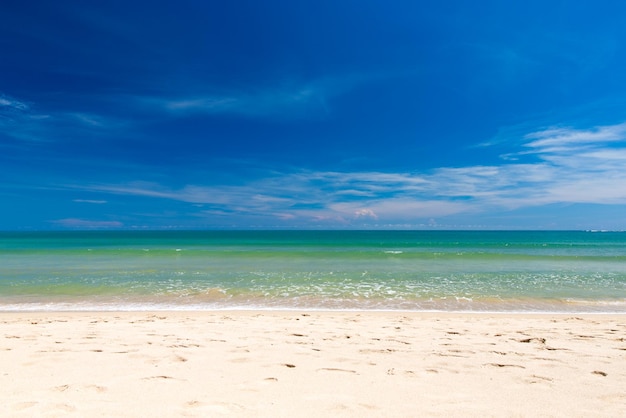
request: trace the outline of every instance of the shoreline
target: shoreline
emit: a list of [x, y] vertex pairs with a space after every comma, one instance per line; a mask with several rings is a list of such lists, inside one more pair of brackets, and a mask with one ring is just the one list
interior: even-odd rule
[[497, 316], [569, 316], [573, 315], [586, 316], [607, 316], [626, 317], [626, 311], [519, 311], [513, 310], [509, 311], [499, 310], [490, 311], [474, 310], [421, 310], [399, 309], [356, 309], [348, 308], [344, 309], [322, 308], [261, 308], [257, 307], [245, 308], [193, 308], [173, 309], [169, 308], [157, 309], [97, 309], [42, 309], [38, 308], [30, 309], [4, 309], [0, 307], [0, 315], [39, 314], [133, 314], [204, 314], [239, 313], [254, 314], [291, 313], [327, 313], [366, 314], [370, 313], [395, 314], [435, 315], [486, 316], [490, 315]]
[[251, 311], [274, 312], [304, 311], [319, 312], [389, 312], [442, 313], [449, 312], [461, 314], [481, 313], [490, 314], [606, 314], [626, 315], [626, 299], [600, 300], [550, 300], [536, 298], [473, 300], [442, 300], [396, 301], [310, 300], [292, 300], [279, 302], [262, 298], [258, 300], [243, 299], [238, 301], [198, 302], [168, 298], [164, 300], [145, 298], [131, 299], [82, 297], [78, 298], [54, 298], [35, 296], [27, 299], [22, 296], [0, 298], [0, 312], [176, 312]]
[[48, 312], [0, 312], [0, 393], [5, 401], [0, 407], [0, 415], [19, 416], [45, 415], [82, 416], [368, 416], [625, 416], [626, 410], [626, 318], [623, 314], [440, 312], [360, 311], [317, 311], [297, 309], [286, 311], [269, 310]]

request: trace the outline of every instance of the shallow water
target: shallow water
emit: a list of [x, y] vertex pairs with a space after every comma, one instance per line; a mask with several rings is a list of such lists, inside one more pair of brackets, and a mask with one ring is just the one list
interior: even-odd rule
[[373, 309], [396, 310], [587, 312], [626, 312], [626, 232], [432, 231], [228, 231], [136, 232], [64, 232], [0, 233], [0, 310], [141, 310], [164, 309]]

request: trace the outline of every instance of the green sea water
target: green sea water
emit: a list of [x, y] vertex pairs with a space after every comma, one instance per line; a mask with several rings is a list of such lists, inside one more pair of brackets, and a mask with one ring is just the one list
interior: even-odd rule
[[546, 231], [232, 231], [120, 232], [0, 232], [0, 310], [88, 310], [333, 309], [360, 309], [438, 311], [604, 312], [626, 313], [626, 232]]

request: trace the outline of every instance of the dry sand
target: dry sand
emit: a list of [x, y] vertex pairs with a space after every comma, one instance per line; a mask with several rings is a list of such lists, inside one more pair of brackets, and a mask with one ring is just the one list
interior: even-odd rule
[[220, 416], [316, 417], [325, 416], [383, 417], [406, 416], [603, 416], [626, 417], [626, 315], [565, 315], [368, 312], [213, 312], [57, 313], [0, 313], [0, 416], [131, 416], [135, 417]]

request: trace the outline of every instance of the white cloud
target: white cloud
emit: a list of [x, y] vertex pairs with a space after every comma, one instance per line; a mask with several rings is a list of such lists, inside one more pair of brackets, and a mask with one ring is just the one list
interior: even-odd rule
[[252, 117], [309, 117], [313, 115], [326, 114], [329, 110], [329, 100], [349, 90], [362, 83], [383, 77], [385, 75], [366, 75], [352, 74], [343, 76], [322, 78], [305, 82], [285, 81], [278, 81], [262, 87], [234, 89], [213, 88], [209, 87], [196, 88], [193, 92], [185, 91], [164, 91], [160, 94], [151, 96], [133, 96], [124, 98], [124, 105], [130, 102], [136, 107], [143, 110], [165, 112], [174, 116], [185, 116], [191, 114], [234, 114]]
[[544, 151], [561, 151], [566, 150], [573, 146], [580, 145], [618, 141], [623, 141], [626, 133], [626, 123], [614, 125], [598, 127], [586, 130], [580, 130], [569, 128], [552, 128], [528, 134], [525, 138], [533, 139], [524, 146], [539, 149]]
[[101, 116], [93, 114], [88, 113], [76, 112], [70, 112], [63, 115], [64, 118], [69, 119], [73, 119], [80, 124], [84, 125], [88, 127], [99, 128], [104, 128], [110, 125], [110, 120]]
[[359, 218], [363, 217], [366, 218], [370, 217], [368, 218], [378, 219], [378, 215], [371, 209], [363, 208], [362, 209], [358, 209], [354, 211], [354, 213], [355, 217]]
[[626, 160], [626, 148], [622, 149], [600, 149], [589, 152], [585, 152], [579, 156], [582, 158], [596, 159], [599, 163], [608, 164], [615, 162], [621, 163]]
[[166, 109], [173, 112], [182, 112], [193, 111], [210, 113], [215, 112], [222, 112], [230, 110], [238, 105], [239, 100], [235, 98], [223, 97], [190, 97], [188, 98], [155, 100], [157, 104], [161, 105]]
[[51, 221], [51, 222], [58, 225], [68, 228], [79, 229], [110, 229], [121, 228], [125, 225], [121, 222], [115, 221], [97, 221], [74, 218], [67, 218]]
[[326, 96], [330, 93], [324, 88], [303, 86], [291, 88], [287, 87], [250, 92], [233, 92], [225, 94], [208, 94], [174, 95], [158, 97], [138, 97], [134, 99], [141, 106], [146, 106], [156, 111], [164, 111], [176, 116], [183, 116], [191, 114], [216, 114], [227, 113], [263, 117], [280, 115], [285, 116], [300, 114], [304, 111], [317, 110], [327, 111]]
[[[570, 129], [546, 130], [525, 136], [532, 142], [540, 138], [544, 145], [535, 143], [536, 157], [532, 162], [504, 161], [501, 165], [454, 167], [444, 167], [427, 172], [413, 173], [310, 171], [306, 170], [273, 175], [237, 185], [188, 185], [178, 189], [167, 188], [154, 183], [138, 182], [114, 185], [94, 185], [81, 188], [89, 191], [170, 199], [195, 204], [209, 205], [202, 211], [221, 214], [269, 217], [292, 222], [334, 222], [343, 224], [372, 221], [389, 222], [416, 222], [453, 215], [499, 212], [513, 209], [563, 203], [626, 204], [626, 171], [623, 164], [626, 159], [625, 135], [624, 124], [583, 131]], [[581, 142], [587, 145], [581, 149]]]
[[18, 111], [24, 111], [29, 109], [29, 105], [25, 103], [5, 95], [0, 94], [0, 110], [5, 111], [17, 110]]
[[81, 199], [74, 199], [73, 202], [80, 203], [99, 204], [104, 204], [109, 203], [105, 200], [99, 200]]
[[378, 219], [388, 221], [394, 221], [411, 220], [429, 218], [435, 216], [446, 216], [471, 210], [469, 206], [461, 202], [442, 200], [432, 200], [418, 199], [407, 197], [393, 197], [386, 199], [382, 199], [375, 201], [370, 201], [366, 202], [367, 208], [363, 208], [365, 202], [342, 202], [329, 205], [329, 209], [336, 213], [341, 214], [345, 217], [367, 218]]
[[19, 140], [34, 142], [50, 142], [60, 140], [72, 136], [79, 136], [83, 138], [126, 126], [126, 122], [87, 112], [63, 111], [48, 112], [37, 107], [4, 95], [0, 95], [0, 130], [7, 135]]

